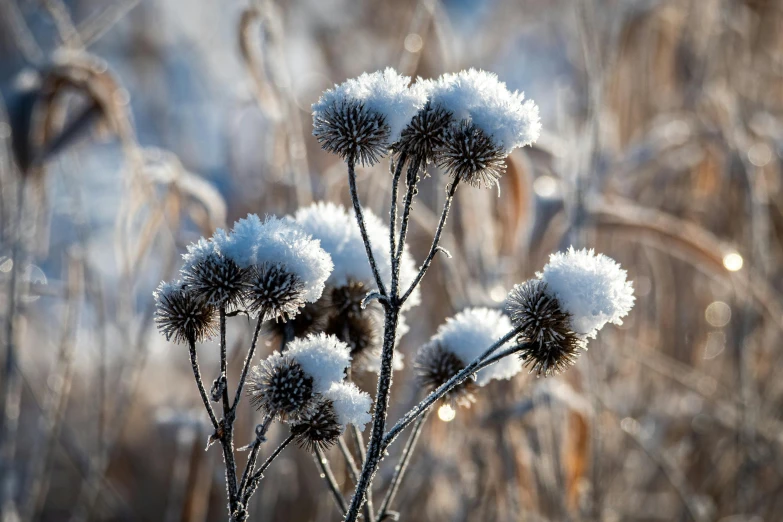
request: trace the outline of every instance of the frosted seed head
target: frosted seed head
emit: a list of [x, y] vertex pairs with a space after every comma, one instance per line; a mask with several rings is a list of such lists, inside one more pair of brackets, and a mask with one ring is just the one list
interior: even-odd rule
[[413, 118], [409, 124], [402, 131], [400, 139], [393, 147], [395, 153], [403, 153], [421, 159], [425, 164], [435, 160], [436, 152], [444, 148], [446, 131], [453, 121], [451, 113], [440, 106], [434, 108], [428, 102]]
[[[466, 367], [465, 363], [453, 353], [444, 349], [438, 341], [431, 341], [420, 348], [414, 361], [414, 366], [419, 384], [424, 388], [427, 393], [431, 393]], [[474, 393], [476, 389], [475, 379], [469, 378], [453, 389], [442, 398], [443, 402], [469, 407], [475, 400]]]
[[352, 160], [363, 165], [372, 165], [378, 162], [384, 156], [389, 144], [390, 129], [383, 116], [365, 109], [364, 104], [348, 101], [339, 101], [321, 110], [314, 112], [314, 127], [313, 134], [324, 150], [337, 155], [345, 160]]
[[216, 308], [196, 296], [181, 280], [170, 283], [162, 282], [153, 294], [156, 301], [156, 306], [154, 319], [158, 329], [167, 340], [172, 340], [176, 343], [199, 342], [212, 337], [217, 331]]
[[458, 124], [450, 126], [445, 133], [442, 146], [437, 150], [437, 158], [438, 166], [444, 169], [452, 176], [475, 187], [490, 187], [498, 184], [500, 178], [506, 169], [505, 160], [507, 154], [485, 133], [481, 129], [466, 121], [462, 121]]
[[304, 286], [299, 278], [294, 274], [287, 271], [282, 264], [265, 263], [259, 266], [255, 266], [250, 269], [249, 288], [247, 293], [248, 309], [252, 314], [263, 314], [262, 320], [276, 320], [280, 319], [287, 320], [296, 315], [305, 304], [304, 295]]
[[253, 369], [247, 382], [251, 405], [260, 411], [281, 420], [302, 418], [311, 411], [315, 394], [313, 388], [313, 378], [307, 374], [295, 360], [285, 354], [275, 352]]
[[299, 363], [306, 373], [313, 377], [313, 386], [316, 393], [323, 393], [328, 390], [333, 382], [339, 382], [343, 380], [346, 370], [350, 365], [350, 350], [346, 344], [340, 341], [334, 336], [321, 333], [312, 335], [302, 339], [295, 339], [289, 343], [286, 354]]
[[509, 293], [506, 302], [506, 309], [514, 326], [521, 330], [517, 341], [526, 346], [519, 354], [525, 366], [538, 376], [551, 376], [562, 372], [572, 365], [585, 345], [584, 341], [572, 330], [570, 314], [563, 309], [557, 299], [549, 291], [546, 284], [536, 278], [515, 286]]
[[216, 307], [224, 306], [228, 309], [233, 309], [242, 305], [244, 292], [247, 288], [248, 272], [231, 259], [223, 256], [212, 241], [207, 241], [202, 238], [198, 243], [188, 246], [188, 253], [184, 256], [185, 262], [181, 272], [183, 281], [197, 297]]
[[324, 331], [327, 323], [329, 308], [323, 295], [316, 303], [306, 303], [295, 316], [268, 321], [264, 326], [264, 333], [273, 336], [280, 338], [294, 338], [305, 337], [311, 334]]
[[311, 413], [291, 426], [291, 432], [296, 443], [302, 448], [310, 452], [315, 452], [316, 448], [323, 451], [336, 444], [344, 429], [340, 423], [332, 401], [323, 399], [316, 405]]

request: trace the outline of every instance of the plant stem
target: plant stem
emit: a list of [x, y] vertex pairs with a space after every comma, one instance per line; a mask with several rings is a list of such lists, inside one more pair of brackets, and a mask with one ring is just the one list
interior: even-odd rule
[[[519, 329], [514, 329], [497, 341], [478, 357], [462, 370], [456, 374], [429, 395], [411, 410], [401, 419], [395, 424], [383, 438], [382, 448], [384, 451], [399, 434], [403, 430], [425, 412], [437, 401], [455, 387], [462, 383], [479, 369], [483, 367], [482, 363], [500, 347], [510, 340], [515, 336], [519, 334]], [[518, 350], [524, 349], [524, 345], [514, 347]]]
[[390, 485], [379, 509], [377, 521], [382, 521], [397, 493], [408, 467], [412, 455], [419, 438], [423, 426], [429, 415], [429, 410], [417, 419], [412, 432], [409, 437], [401, 456], [400, 460], [397, 465]]
[[350, 192], [356, 218], [364, 244], [373, 275], [381, 295], [387, 296], [385, 288], [376, 263], [371, 244], [366, 228], [362, 207], [358, 197], [358, 192], [356, 186], [355, 163], [355, 158], [351, 157], [347, 161]]
[[362, 472], [357, 483], [352, 501], [345, 518], [346, 522], [355, 522], [366, 495], [381, 459], [382, 443], [384, 431], [392, 381], [392, 363], [399, 309], [396, 303], [385, 308], [384, 340], [381, 357], [381, 366], [378, 381], [371, 436]]
[[219, 423], [217, 419], [204, 386], [198, 362], [195, 341], [192, 337], [189, 341], [189, 346], [190, 358], [195, 379], [202, 401], [211, 421], [216, 434], [217, 434], [219, 427]]
[[400, 304], [404, 303], [409, 297], [413, 291], [418, 285], [427, 271], [434, 257], [438, 250], [440, 240], [459, 181], [459, 178], [455, 176], [453, 180], [448, 187], [447, 194], [440, 220], [436, 230], [430, 250], [421, 267], [416, 277], [410, 286], [400, 300]]
[[[359, 476], [359, 470], [351, 452], [342, 436], [338, 440], [339, 448], [344, 457], [348, 469], [354, 484], [354, 485], [358, 482]], [[370, 521], [374, 520], [372, 502], [372, 496], [370, 493], [364, 506], [364, 512], [365, 519]]]
[[251, 452], [248, 457], [248, 461], [242, 476], [238, 490], [238, 497], [241, 499], [245, 489], [247, 486], [247, 482], [254, 471], [257, 458], [261, 445], [266, 440], [265, 436], [273, 420], [272, 415], [267, 415], [262, 424], [257, 426], [255, 432], [256, 437], [252, 445]]
[[242, 503], [246, 505], [251, 496], [255, 493], [260, 481], [263, 477], [263, 473], [286, 447], [294, 440], [294, 435], [292, 434], [285, 439], [253, 474], [247, 482], [247, 487], [243, 494]]
[[[397, 162], [396, 169], [394, 169], [391, 193], [390, 216], [390, 259], [392, 259], [392, 263], [394, 263], [394, 256], [396, 249], [396, 231], [397, 209], [398, 188], [399, 182], [404, 164], [407, 158], [407, 154], [403, 152], [400, 155]], [[394, 163], [392, 162], [390, 167], [394, 168]]]
[[409, 165], [408, 172], [406, 177], [407, 189], [401, 222], [400, 236], [398, 241], [396, 254], [392, 252], [392, 261], [394, 264], [394, 273], [398, 278], [399, 272], [399, 267], [406, 238], [409, 223], [410, 213], [412, 208], [413, 198], [417, 192], [417, 186], [419, 179], [418, 173], [421, 162], [420, 158], [414, 157]]
[[220, 363], [221, 373], [223, 380], [222, 400], [223, 408], [223, 428], [222, 433], [219, 433], [221, 445], [223, 450], [226, 469], [226, 482], [229, 500], [229, 516], [233, 514], [238, 499], [237, 492], [237, 485], [236, 466], [233, 451], [233, 435], [234, 413], [230, 406], [228, 390], [227, 363], [226, 320], [226, 312], [225, 305], [220, 305], [220, 351], [221, 359]]
[[238, 383], [232, 408], [232, 414], [235, 414], [238, 405], [240, 401], [247, 374], [251, 364], [257, 344], [260, 331], [263, 323], [264, 311], [262, 310], [259, 314], [257, 323], [249, 351], [245, 359], [242, 372]]
[[345, 514], [347, 507], [345, 501], [330, 467], [328, 460], [321, 449], [317, 445], [315, 448], [315, 460], [322, 472], [322, 476], [325, 480], [334, 498], [338, 508], [341, 510], [341, 514]]

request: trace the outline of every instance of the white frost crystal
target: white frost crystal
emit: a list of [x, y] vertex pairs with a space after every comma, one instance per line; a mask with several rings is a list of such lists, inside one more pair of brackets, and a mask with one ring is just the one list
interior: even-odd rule
[[541, 127], [538, 108], [533, 101], [524, 99], [524, 94], [517, 91], [510, 92], [494, 73], [472, 69], [455, 73], [444, 74], [437, 80], [418, 80], [412, 89], [418, 96], [427, 95], [433, 107], [441, 107], [451, 112], [454, 122], [470, 122], [492, 138], [494, 143], [507, 154], [515, 148], [531, 144], [538, 139]]
[[[487, 350], [494, 343], [512, 330], [512, 326], [509, 318], [500, 312], [489, 308], [477, 307], [464, 310], [442, 324], [431, 342], [438, 342], [442, 348], [451, 352], [467, 365]], [[518, 357], [509, 356], [478, 372], [476, 381], [479, 386], [483, 386], [493, 379], [509, 379], [521, 371], [522, 363]], [[497, 350], [499, 351], [511, 345], [507, 343]]]
[[602, 254], [595, 254], [593, 249], [576, 250], [572, 246], [564, 253], [559, 252], [550, 255], [549, 262], [537, 276], [548, 285], [548, 291], [553, 293], [564, 310], [572, 315], [571, 321], [574, 331], [584, 337], [595, 338], [596, 333], [608, 322], [615, 324], [622, 324], [622, 318], [626, 316], [633, 306], [635, 300], [632, 283], [626, 280], [627, 273], [612, 259]]
[[345, 371], [350, 365], [351, 360], [349, 347], [334, 336], [321, 333], [293, 340], [289, 344], [285, 354], [296, 360], [305, 372], [313, 377], [313, 388], [316, 393], [324, 393], [336, 382], [341, 382], [345, 376]]
[[323, 394], [325, 398], [331, 400], [338, 418], [338, 422], [343, 426], [351, 424], [363, 429], [366, 424], [371, 421], [371, 416], [369, 412], [372, 402], [369, 394], [361, 390], [354, 384], [350, 382], [336, 382]]

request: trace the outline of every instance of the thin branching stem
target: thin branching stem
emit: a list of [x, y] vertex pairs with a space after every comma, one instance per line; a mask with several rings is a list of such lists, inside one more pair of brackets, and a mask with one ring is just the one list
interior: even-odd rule
[[[481, 366], [485, 359], [489, 358], [497, 349], [519, 334], [519, 329], [514, 329], [497, 341], [478, 357], [462, 370], [456, 374], [429, 395], [413, 408], [401, 419], [395, 424], [383, 438], [382, 447], [384, 451], [404, 429], [413, 422], [436, 402], [454, 388], [463, 382], [483, 366]], [[524, 346], [518, 346], [517, 349], [524, 349]]]
[[394, 472], [390, 485], [379, 509], [377, 521], [382, 521], [395, 498], [407, 470], [412, 455], [420, 436], [423, 426], [429, 415], [429, 410], [416, 420], [415, 424], [403, 450], [402, 454]]
[[243, 492], [242, 503], [246, 505], [251, 496], [254, 494], [260, 482], [263, 477], [263, 473], [279, 455], [294, 439], [294, 435], [292, 433], [281, 443], [253, 474], [247, 482], [246, 490]]
[[[338, 439], [338, 445], [340, 450], [343, 455], [354, 485], [358, 482], [359, 476], [359, 470], [354, 458], [343, 436]], [[368, 494], [368, 499], [364, 506], [364, 515], [366, 520], [374, 520], [372, 502], [372, 496]]]
[[400, 300], [401, 305], [406, 301], [425, 275], [435, 255], [439, 249], [439, 244], [441, 237], [460, 178], [455, 176], [453, 180], [450, 184], [447, 190], [447, 194], [443, 209], [433, 240], [429, 253], [422, 264], [416, 277], [410, 286]]
[[259, 451], [262, 443], [266, 441], [266, 434], [273, 420], [273, 416], [267, 415], [262, 423], [256, 427], [255, 433], [256, 437], [252, 444], [251, 451], [248, 457], [248, 460], [239, 485], [238, 492], [238, 497], [242, 498], [244, 491], [247, 486], [247, 482], [252, 474], [253, 474]]
[[376, 284], [380, 292], [383, 296], [387, 295], [373, 252], [370, 240], [366, 228], [363, 210], [359, 199], [356, 185], [355, 162], [355, 158], [351, 157], [347, 159], [349, 184], [352, 202], [356, 218], [365, 247], [368, 258]]
[[407, 183], [407, 190], [401, 220], [401, 224], [400, 233], [396, 253], [393, 253], [392, 261], [394, 264], [394, 275], [399, 278], [399, 268], [407, 234], [410, 217], [410, 213], [412, 209], [413, 199], [417, 192], [417, 187], [419, 179], [419, 170], [422, 162], [419, 157], [414, 156], [409, 164], [406, 181]]
[[316, 445], [314, 455], [316, 462], [321, 470], [321, 474], [330, 490], [335, 501], [342, 514], [346, 514], [347, 508], [345, 501], [337, 483], [334, 475], [329, 464], [329, 462], [322, 450]]
[[363, 464], [366, 458], [365, 446], [361, 430], [355, 425], [351, 425], [349, 428], [352, 434], [355, 445], [356, 445], [360, 463]]
[[242, 372], [237, 387], [232, 407], [232, 413], [235, 414], [241, 398], [247, 374], [251, 365], [258, 339], [263, 323], [263, 319], [265, 314], [263, 309], [259, 314], [257, 323], [249, 350], [244, 362]]
[[391, 163], [391, 168], [393, 171], [393, 176], [391, 193], [389, 230], [390, 228], [390, 257], [392, 265], [392, 271], [394, 272], [396, 268], [395, 254], [396, 250], [396, 232], [397, 210], [397, 205], [399, 181], [402, 173], [403, 168], [408, 155], [404, 152], [400, 154], [397, 160], [396, 168], [393, 160]]
[[230, 516], [233, 512], [239, 499], [237, 495], [237, 484], [236, 467], [233, 450], [233, 435], [234, 413], [230, 406], [228, 388], [227, 363], [226, 318], [226, 310], [225, 305], [221, 305], [219, 310], [220, 318], [220, 352], [221, 358], [220, 365], [223, 382], [222, 391], [222, 400], [224, 416], [223, 423], [223, 429], [219, 433], [221, 445], [223, 449], [226, 472], [226, 481], [229, 498], [229, 502]]
[[210, 418], [210, 420], [216, 433], [219, 428], [219, 423], [217, 419], [204, 386], [198, 362], [195, 341], [192, 337], [189, 341], [188, 339], [191, 364], [197, 386], [205, 408]]

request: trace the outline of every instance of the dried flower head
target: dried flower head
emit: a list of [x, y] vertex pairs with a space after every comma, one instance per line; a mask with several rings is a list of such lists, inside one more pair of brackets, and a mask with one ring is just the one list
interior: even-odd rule
[[197, 242], [188, 246], [188, 252], [183, 257], [185, 262], [181, 271], [183, 281], [197, 297], [204, 300], [209, 304], [219, 307], [233, 308], [242, 304], [248, 278], [248, 271], [240, 267], [237, 263], [221, 254], [214, 242], [202, 238]]
[[323, 93], [318, 102], [313, 104], [314, 134], [325, 149], [346, 158], [352, 157], [364, 164], [373, 164], [386, 153], [390, 146], [400, 138], [401, 131], [427, 100], [424, 93], [409, 89], [410, 77], [399, 75], [394, 69], [388, 68], [383, 71], [362, 74], [357, 78], [348, 80]]
[[333, 268], [330, 256], [321, 248], [318, 241], [314, 239], [291, 220], [268, 217], [262, 222], [256, 215], [251, 214], [235, 223], [234, 227], [229, 235], [219, 230], [212, 239], [224, 257], [232, 259], [240, 268], [249, 269], [253, 267], [275, 266], [297, 278], [302, 302], [314, 302], [321, 296], [325, 283]]
[[217, 331], [216, 308], [197, 296], [180, 280], [171, 283], [162, 282], [153, 294], [156, 301], [155, 321], [159, 331], [169, 340], [173, 339], [175, 343], [198, 342], [213, 336]]
[[[353, 212], [348, 213], [343, 206], [327, 202], [318, 202], [298, 210], [293, 218], [297, 224], [315, 239], [320, 240], [321, 247], [330, 255], [335, 267], [326, 283], [335, 288], [344, 287], [351, 284], [363, 284], [367, 293], [377, 291], [374, 278], [367, 258], [365, 246]], [[389, 230], [387, 225], [375, 214], [365, 208], [364, 215], [367, 230], [375, 260], [384, 283], [389, 287], [391, 280], [391, 260], [388, 246]], [[406, 289], [414, 280], [418, 272], [415, 262], [406, 245], [403, 251], [403, 255], [400, 266], [400, 284], [402, 289]], [[403, 306], [405, 311], [420, 303], [420, 290], [418, 286]]]
[[329, 314], [329, 308], [327, 296], [322, 296], [319, 300], [314, 303], [306, 303], [295, 316], [284, 319], [269, 321], [265, 324], [264, 333], [270, 335], [282, 338], [286, 337], [291, 339], [295, 338], [304, 337], [311, 334], [325, 331]]
[[248, 392], [251, 404], [259, 410], [278, 419], [297, 419], [307, 415], [312, 408], [315, 395], [313, 387], [313, 378], [307, 374], [298, 362], [288, 355], [275, 352], [257, 366], [253, 368], [248, 380]]
[[506, 302], [507, 311], [514, 326], [522, 330], [517, 342], [526, 345], [520, 354], [525, 366], [538, 376], [550, 376], [562, 372], [574, 363], [585, 343], [571, 328], [571, 315], [563, 309], [558, 301], [548, 290], [546, 283], [535, 278], [515, 286], [509, 293]]
[[[451, 113], [447, 110], [440, 106], [434, 107], [428, 102], [413, 118], [409, 124], [402, 130], [400, 139], [393, 147], [395, 152], [402, 153], [419, 158], [426, 164], [434, 159], [437, 151], [444, 146], [444, 135], [453, 121]], [[421, 84], [421, 79], [414, 87]]]
[[[419, 383], [428, 393], [435, 390], [465, 368], [465, 363], [453, 353], [444, 349], [438, 341], [431, 341], [423, 346], [418, 352], [414, 364]], [[469, 407], [475, 400], [474, 393], [476, 389], [475, 379], [467, 379], [443, 397], [443, 401]]]
[[304, 293], [304, 286], [296, 275], [287, 271], [282, 264], [263, 263], [265, 264], [253, 266], [250, 270], [249, 285], [247, 294], [248, 310], [253, 314], [263, 314], [263, 319], [277, 320], [281, 319], [286, 320], [296, 315], [305, 304]]
[[311, 413], [291, 426], [291, 432], [297, 444], [302, 448], [313, 453], [317, 449], [326, 450], [337, 442], [344, 429], [340, 422], [332, 401], [323, 399], [316, 405]]
[[333, 335], [348, 345], [353, 367], [363, 367], [368, 358], [375, 357], [381, 346], [381, 335], [382, 329], [380, 323], [372, 313], [368, 311], [363, 314], [352, 315], [344, 314], [333, 314], [328, 319], [325, 333]]
[[551, 255], [549, 262], [537, 276], [547, 284], [547, 288], [557, 299], [563, 310], [571, 315], [571, 326], [576, 333], [585, 338], [594, 338], [598, 331], [607, 323], [622, 324], [622, 320], [632, 308], [635, 300], [632, 283], [626, 280], [627, 273], [612, 259], [602, 254], [597, 254], [591, 249], [576, 250], [571, 246], [565, 253], [559, 252]]
[[490, 187], [496, 185], [506, 168], [505, 161], [507, 155], [483, 130], [464, 120], [458, 124], [451, 126], [445, 133], [443, 145], [438, 149], [438, 165], [453, 176], [464, 182], [476, 187]]
[[313, 134], [324, 150], [337, 155], [346, 160], [351, 159], [363, 165], [372, 165], [378, 162], [384, 156], [389, 144], [390, 129], [383, 116], [365, 109], [364, 104], [342, 101], [315, 112], [313, 121], [314, 127]]

